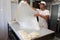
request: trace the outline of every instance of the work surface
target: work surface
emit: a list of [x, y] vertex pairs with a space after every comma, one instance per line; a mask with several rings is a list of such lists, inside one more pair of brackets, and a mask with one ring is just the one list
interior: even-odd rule
[[35, 31], [39, 33], [40, 34], [39, 37], [43, 37], [47, 35], [52, 34], [55, 32], [48, 29], [43, 28], [42, 27], [39, 31], [26, 29], [22, 29], [18, 23], [10, 22], [8, 22], [9, 25], [18, 37], [20, 40], [22, 40], [22, 38], [20, 34], [19, 35], [18, 31], [23, 30], [24, 30], [29, 33], [32, 31]]

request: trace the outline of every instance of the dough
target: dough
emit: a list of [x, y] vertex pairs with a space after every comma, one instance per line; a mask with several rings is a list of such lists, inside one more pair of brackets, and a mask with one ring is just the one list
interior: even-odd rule
[[40, 37], [39, 36], [41, 35], [37, 32], [33, 32], [28, 35], [31, 35], [32, 40], [34, 38]]
[[23, 30], [21, 30], [17, 32], [21, 35], [21, 36], [23, 39], [24, 40], [31, 40], [31, 36], [29, 35], [28, 34], [28, 33]]
[[28, 34], [26, 31], [22, 30], [18, 31], [18, 32], [24, 40], [29, 40], [39, 37], [41, 35], [37, 32], [33, 32]]
[[27, 2], [23, 1], [21, 1], [18, 6], [16, 12], [17, 10], [16, 14], [15, 18], [16, 16], [16, 20], [20, 25], [20, 27], [30, 29], [36, 30], [40, 30], [39, 24], [38, 23], [36, 17], [34, 17], [34, 13], [36, 13], [35, 9], [34, 11], [32, 7], [30, 7], [30, 6]]

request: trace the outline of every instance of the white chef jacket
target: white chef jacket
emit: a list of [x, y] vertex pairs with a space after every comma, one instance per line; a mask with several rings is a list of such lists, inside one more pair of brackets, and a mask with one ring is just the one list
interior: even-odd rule
[[[43, 18], [39, 16], [39, 24], [41, 28], [48, 28], [48, 26], [47, 21]], [[46, 10], [46, 9], [42, 11], [41, 9], [36, 9], [38, 13], [44, 16], [49, 15], [50, 15], [49, 10]]]

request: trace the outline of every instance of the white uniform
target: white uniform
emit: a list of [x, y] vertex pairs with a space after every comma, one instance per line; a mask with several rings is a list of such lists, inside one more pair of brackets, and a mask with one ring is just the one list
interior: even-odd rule
[[[43, 27], [44, 28], [48, 28], [48, 26], [47, 21], [43, 18], [39, 16], [39, 24], [41, 28]], [[44, 16], [49, 15], [50, 15], [49, 12], [50, 11], [45, 9], [44, 11], [43, 11], [39, 9], [36, 9], [38, 13]]]

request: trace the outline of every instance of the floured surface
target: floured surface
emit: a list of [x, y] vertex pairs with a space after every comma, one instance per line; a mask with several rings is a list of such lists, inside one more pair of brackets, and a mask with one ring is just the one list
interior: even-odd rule
[[27, 2], [21, 1], [18, 6], [16, 16], [16, 20], [19, 22], [20, 26], [20, 27], [25, 28], [31, 29], [40, 30], [39, 24], [38, 23], [36, 17], [34, 17], [34, 13], [36, 13], [36, 11], [35, 11], [31, 8]]
[[[8, 22], [9, 23], [9, 27], [11, 27], [13, 31], [15, 32], [15, 33], [19, 39], [23, 40], [24, 36], [22, 36], [23, 34], [27, 34], [30, 35], [31, 34], [33, 35], [33, 40], [35, 38], [35, 36], [37, 36], [36, 38], [40, 38], [50, 34], [55, 33], [55, 32], [48, 29], [42, 28], [38, 31], [38, 30], [34, 30], [32, 29], [32, 30], [30, 30], [29, 29], [27, 30], [27, 29], [24, 29], [19, 27], [20, 25], [18, 23], [14, 23], [14, 22]], [[35, 35], [35, 34], [37, 34], [37, 35]], [[37, 35], [39, 35], [38, 37]], [[28, 38], [31, 39], [29, 38], [30, 36]], [[23, 32], [22, 31], [23, 31]], [[37, 33], [36, 33], [37, 32]], [[21, 35], [22, 34], [22, 35]], [[34, 34], [34, 35], [33, 34]]]
[[33, 32], [29, 33], [25, 32], [27, 31], [22, 30], [18, 31], [18, 32], [22, 38], [24, 40], [30, 40], [36, 38], [38, 38], [40, 34], [37, 32]]
[[21, 30], [18, 32], [22, 38], [22, 40], [31, 40], [31, 37], [28, 37], [28, 33], [23, 30]]

